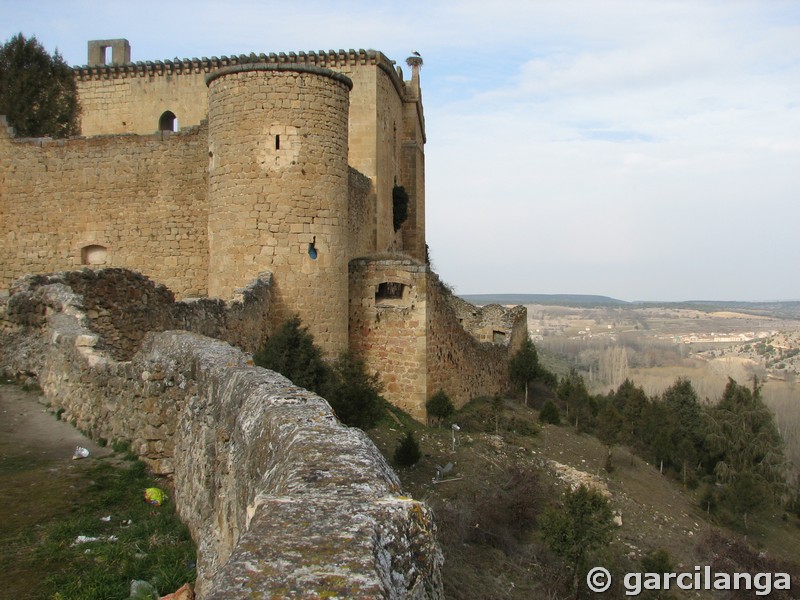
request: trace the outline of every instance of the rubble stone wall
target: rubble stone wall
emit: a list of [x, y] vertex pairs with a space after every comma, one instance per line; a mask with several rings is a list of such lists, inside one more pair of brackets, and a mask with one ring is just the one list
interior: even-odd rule
[[[427, 355], [428, 394], [432, 395], [441, 389], [446, 392], [457, 408], [462, 406], [476, 396], [488, 396], [507, 391], [509, 383], [508, 364], [511, 355], [527, 334], [526, 311], [524, 307], [516, 307], [501, 320], [496, 318], [489, 329], [507, 332], [502, 342], [481, 341], [466, 330], [459, 319], [459, 314], [464, 314], [467, 303], [456, 297], [431, 272], [427, 289], [428, 310], [427, 321], [428, 350]], [[502, 329], [504, 323], [511, 328]]]
[[138, 273], [123, 269], [82, 270], [47, 275], [29, 275], [17, 281], [7, 305], [7, 319], [3, 322], [10, 328], [20, 324], [38, 326], [44, 324], [48, 308], [43, 289], [51, 285], [65, 285], [76, 296], [70, 301], [80, 308], [88, 327], [99, 336], [94, 347], [105, 351], [116, 360], [128, 360], [139, 348], [146, 332], [181, 329], [220, 339], [251, 353], [261, 348], [270, 334], [269, 318], [271, 274], [264, 273], [239, 292], [231, 302], [204, 298], [176, 302], [172, 291]]
[[[263, 597], [441, 598], [441, 552], [435, 540], [435, 526], [427, 506], [402, 495], [398, 478], [363, 432], [340, 425], [326, 401], [273, 372], [251, 366], [250, 356], [226, 343], [188, 332], [149, 332], [129, 361], [118, 361], [100, 349], [100, 336], [90, 328], [82, 297], [63, 282], [45, 281], [0, 300], [0, 354], [12, 354], [22, 345], [24, 352], [16, 355], [37, 377], [53, 408], [63, 410], [63, 417], [96, 438], [126, 441], [156, 472], [173, 475], [176, 505], [198, 545], [198, 597], [220, 599]], [[20, 311], [20, 304], [30, 305], [31, 311]], [[26, 346], [24, 342], [36, 338], [38, 343]]]

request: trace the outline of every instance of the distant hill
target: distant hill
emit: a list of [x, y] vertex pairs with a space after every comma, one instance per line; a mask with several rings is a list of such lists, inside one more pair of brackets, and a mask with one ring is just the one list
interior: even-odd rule
[[731, 301], [691, 301], [675, 302], [645, 301], [629, 302], [605, 296], [573, 294], [461, 294], [460, 297], [469, 302], [477, 305], [496, 304], [506, 305], [533, 304], [586, 308], [599, 307], [664, 307], [697, 310], [706, 312], [729, 311], [755, 315], [789, 319], [800, 319], [800, 301], [751, 302]]
[[609, 297], [596, 295], [562, 294], [473, 294], [459, 296], [471, 303], [480, 305], [491, 304], [507, 305], [512, 304], [533, 304], [586, 307], [601, 306], [625, 306], [631, 303]]
[[729, 301], [686, 301], [684, 302], [637, 302], [636, 305], [641, 306], [667, 307], [698, 310], [707, 312], [726, 311], [738, 312], [753, 315], [789, 319], [800, 319], [800, 301], [751, 302]]

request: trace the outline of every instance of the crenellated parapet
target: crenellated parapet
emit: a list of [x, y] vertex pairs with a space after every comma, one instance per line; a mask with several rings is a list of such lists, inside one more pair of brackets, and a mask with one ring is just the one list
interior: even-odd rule
[[136, 77], [195, 75], [210, 72], [227, 67], [260, 63], [279, 65], [285, 64], [313, 66], [336, 70], [361, 66], [376, 66], [389, 75], [398, 93], [405, 94], [402, 70], [380, 51], [359, 49], [325, 51], [253, 53], [218, 57], [188, 58], [181, 58], [151, 61], [140, 61], [123, 64], [89, 65], [77, 66], [73, 69], [77, 81], [86, 81], [104, 79], [120, 79]]

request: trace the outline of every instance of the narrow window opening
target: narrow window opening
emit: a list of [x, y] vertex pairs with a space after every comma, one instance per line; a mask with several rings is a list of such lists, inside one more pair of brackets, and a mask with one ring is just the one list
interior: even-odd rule
[[81, 249], [81, 263], [84, 265], [104, 265], [107, 261], [107, 248], [100, 245], [87, 245]]
[[275, 136], [275, 148], [276, 150], [280, 150], [280, 136], [279, 134]]
[[159, 131], [177, 131], [177, 117], [173, 112], [168, 110], [164, 112], [161, 116], [159, 120]]
[[312, 260], [316, 260], [318, 256], [318, 253], [316, 248], [315, 247], [316, 238], [315, 236], [310, 244], [309, 242], [308, 249], [308, 253], [310, 257]]
[[385, 282], [379, 284], [376, 291], [375, 297], [375, 301], [399, 299], [402, 299], [404, 293], [405, 285], [398, 282]]
[[111, 56], [111, 50], [112, 50], [111, 46], [101, 46], [102, 64], [106, 65], [110, 64]]

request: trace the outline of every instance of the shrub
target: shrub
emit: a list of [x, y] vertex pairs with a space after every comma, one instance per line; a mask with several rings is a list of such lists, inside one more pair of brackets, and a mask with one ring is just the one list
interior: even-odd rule
[[364, 362], [347, 352], [340, 356], [329, 373], [329, 378], [324, 395], [342, 422], [350, 426], [366, 429], [374, 427], [383, 415], [384, 411], [385, 401], [380, 393], [381, 385], [377, 374], [368, 375]]
[[455, 408], [452, 402], [446, 393], [440, 388], [426, 403], [426, 407], [428, 418], [437, 420], [439, 426], [446, 419], [455, 413]]
[[549, 424], [560, 425], [560, 413], [555, 403], [551, 400], [547, 400], [541, 410], [539, 416], [540, 422]]
[[414, 436], [412, 431], [408, 431], [396, 449], [394, 455], [394, 461], [397, 466], [404, 467], [412, 466], [418, 462], [421, 457], [421, 452], [417, 441]]
[[394, 231], [398, 231], [401, 227], [408, 217], [408, 211], [409, 197], [404, 187], [394, 184], [392, 195], [393, 205], [393, 225]]
[[309, 333], [307, 328], [301, 327], [301, 321], [299, 316], [294, 316], [283, 324], [275, 335], [269, 338], [262, 349], [253, 356], [254, 363], [259, 366], [273, 370], [285, 376], [298, 386], [322, 394], [329, 375], [327, 366], [323, 360], [321, 350], [314, 343], [313, 336]]

